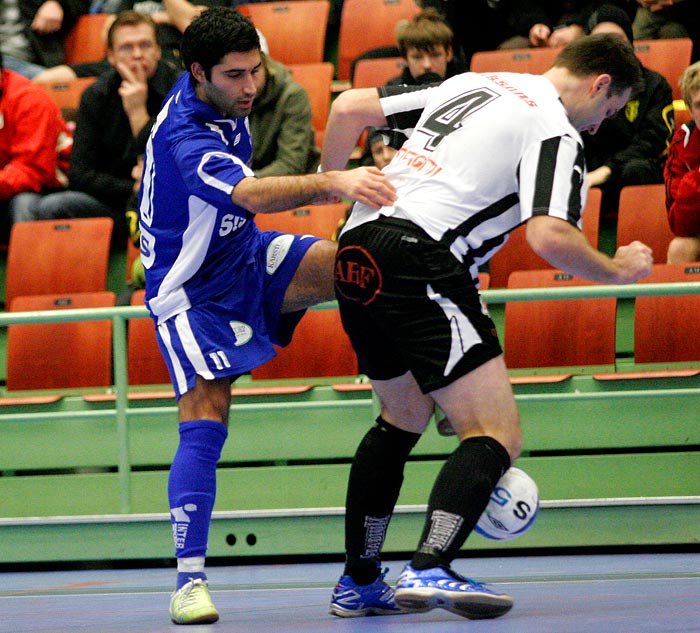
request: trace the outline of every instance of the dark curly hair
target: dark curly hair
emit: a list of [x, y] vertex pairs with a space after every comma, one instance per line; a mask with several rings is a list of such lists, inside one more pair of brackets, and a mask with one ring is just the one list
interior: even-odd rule
[[220, 63], [223, 57], [231, 52], [242, 53], [261, 48], [259, 37], [256, 29], [252, 22], [233, 8], [227, 7], [212, 7], [203, 12], [193, 20], [183, 33], [181, 45], [181, 54], [186, 69], [190, 72], [192, 64], [196, 62], [201, 65], [207, 79], [211, 78], [211, 68]]

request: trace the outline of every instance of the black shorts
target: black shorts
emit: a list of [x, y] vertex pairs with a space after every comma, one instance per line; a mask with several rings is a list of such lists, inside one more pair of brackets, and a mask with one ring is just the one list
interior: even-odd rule
[[383, 380], [398, 377], [410, 370], [423, 392], [427, 393], [445, 386], [502, 353], [493, 322], [480, 299], [476, 285], [467, 267], [458, 261], [445, 245], [432, 239], [421, 229], [408, 221], [383, 217], [345, 232], [340, 238], [335, 270], [335, 288], [343, 323], [358, 356], [360, 371], [372, 379]]

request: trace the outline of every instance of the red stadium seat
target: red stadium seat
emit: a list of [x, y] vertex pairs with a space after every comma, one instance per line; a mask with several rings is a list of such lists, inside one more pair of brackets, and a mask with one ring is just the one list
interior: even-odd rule
[[289, 346], [279, 349], [276, 357], [251, 372], [252, 379], [269, 379], [302, 378], [333, 376], [354, 376], [358, 373], [357, 360], [349, 340], [342, 326], [339, 311], [335, 309], [318, 309], [307, 311], [295, 331], [293, 339]]
[[291, 1], [266, 2], [238, 5], [238, 11], [250, 18], [256, 27], [266, 39], [271, 57], [284, 64], [318, 63], [323, 61], [327, 26], [331, 3], [327, 0], [291, 0]]
[[344, 0], [341, 12], [338, 51], [337, 78], [341, 80], [349, 80], [352, 62], [367, 51], [377, 48], [395, 46], [395, 26], [401, 19], [410, 19], [420, 12], [420, 8], [414, 0]]
[[[616, 352], [616, 313], [617, 299], [613, 298], [595, 298], [507, 302], [505, 310], [505, 326], [504, 349], [506, 363], [509, 369], [554, 367], [565, 368], [589, 366], [599, 370], [601, 366], [614, 368]], [[508, 288], [513, 289], [592, 285], [592, 283], [554, 269], [540, 270], [516, 271], [509, 276]]]
[[14, 224], [10, 232], [6, 274], [5, 302], [8, 306], [15, 296], [63, 293], [89, 292], [106, 290], [108, 268], [113, 222], [111, 218], [81, 218], [54, 220], [39, 220]]
[[[35, 324], [8, 325], [7, 361], [7, 373], [6, 382], [8, 390], [30, 390], [64, 388], [106, 387], [112, 384], [112, 321], [108, 319], [95, 321], [79, 321]], [[87, 293], [53, 294], [15, 297], [9, 309], [14, 312], [110, 307], [115, 306], [115, 295], [111, 292], [93, 292]]]
[[662, 183], [652, 185], [640, 185], [623, 187], [620, 194], [617, 230], [617, 246], [623, 246], [635, 240], [639, 240], [652, 248], [654, 263], [666, 263], [668, 247], [674, 236], [668, 223], [665, 204], [665, 187]]

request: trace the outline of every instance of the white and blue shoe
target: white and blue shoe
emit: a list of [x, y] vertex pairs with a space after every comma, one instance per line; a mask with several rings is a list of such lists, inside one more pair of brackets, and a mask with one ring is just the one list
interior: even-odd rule
[[389, 568], [386, 568], [374, 582], [368, 585], [357, 585], [349, 575], [342, 575], [333, 591], [329, 613], [341, 617], [356, 617], [374, 615], [392, 615], [406, 612], [395, 604], [394, 597], [394, 590], [384, 580]]
[[443, 608], [457, 615], [470, 619], [485, 619], [498, 617], [508, 612], [513, 607], [513, 600], [510, 596], [493, 591], [484, 584], [461, 576], [449, 568], [437, 567], [424, 570], [415, 570], [407, 563], [397, 582], [395, 593], [395, 601], [399, 607], [411, 612], [424, 612], [436, 608]]

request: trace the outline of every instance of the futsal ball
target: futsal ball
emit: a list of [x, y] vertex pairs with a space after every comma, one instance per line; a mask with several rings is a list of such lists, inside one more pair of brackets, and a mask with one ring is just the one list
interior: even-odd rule
[[491, 539], [505, 541], [512, 540], [522, 535], [531, 527], [535, 520], [539, 509], [539, 494], [537, 486], [533, 479], [522, 470], [516, 467], [511, 467], [499, 480], [491, 495], [488, 505], [476, 525], [475, 530], [478, 534]]

